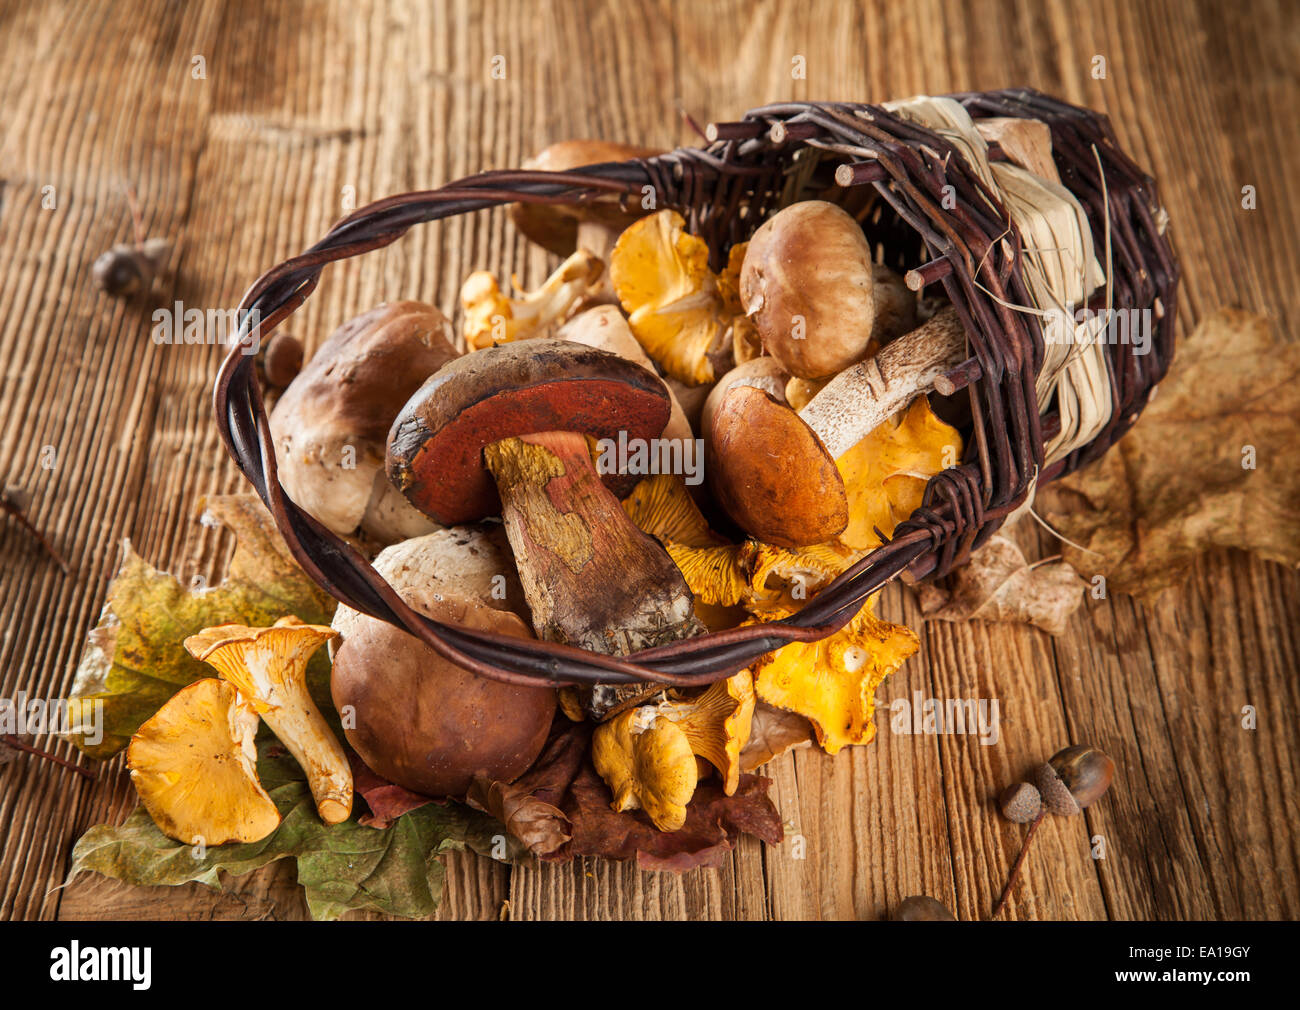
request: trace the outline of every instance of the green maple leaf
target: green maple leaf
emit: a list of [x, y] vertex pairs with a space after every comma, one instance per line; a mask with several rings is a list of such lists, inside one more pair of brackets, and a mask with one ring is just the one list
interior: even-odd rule
[[[97, 872], [137, 886], [174, 885], [197, 882], [219, 890], [221, 870], [238, 876], [280, 859], [294, 858], [312, 919], [337, 919], [344, 911], [363, 909], [410, 918], [426, 918], [435, 911], [441, 898], [444, 870], [439, 855], [447, 850], [466, 846], [488, 855], [499, 853], [506, 830], [492, 818], [455, 803], [430, 803], [401, 815], [385, 830], [362, 826], [354, 819], [328, 827], [320, 820], [300, 767], [270, 736], [259, 744], [258, 776], [282, 815], [280, 827], [259, 842], [226, 844], [201, 851], [164, 836], [141, 806], [120, 826], [96, 825], [75, 844], [69, 879], [82, 872]], [[517, 855], [521, 848], [511, 840], [506, 854]]]
[[[210, 496], [205, 502], [204, 523], [224, 525], [235, 533], [238, 542], [225, 580], [212, 588], [186, 589], [173, 575], [155, 569], [125, 544], [123, 564], [111, 583], [99, 624], [88, 633], [87, 647], [76, 674], [68, 705], [69, 739], [88, 756], [109, 758], [125, 747], [133, 733], [179, 689], [198, 679], [214, 675], [210, 667], [188, 655], [181, 642], [203, 628], [227, 622], [263, 627], [291, 613], [309, 624], [330, 624], [336, 602], [310, 581], [293, 559], [261, 501], [250, 495]], [[328, 692], [328, 661], [322, 649], [309, 666], [309, 684], [322, 712], [333, 714]], [[97, 719], [95, 703], [100, 703], [102, 718]]]

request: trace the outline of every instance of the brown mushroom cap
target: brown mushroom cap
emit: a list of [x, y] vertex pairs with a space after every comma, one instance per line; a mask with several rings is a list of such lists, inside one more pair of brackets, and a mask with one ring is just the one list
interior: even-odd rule
[[[568, 256], [576, 250], [580, 222], [592, 221], [618, 233], [641, 214], [623, 210], [611, 199], [568, 204], [518, 203], [511, 206], [510, 215], [516, 227], [532, 241], [562, 256]], [[607, 141], [574, 139], [552, 144], [522, 164], [524, 169], [546, 171], [568, 171], [595, 164], [650, 157], [662, 152], [656, 149]]]
[[859, 224], [838, 206], [824, 201], [804, 201], [788, 206], [760, 226], [749, 243], [740, 276], [740, 294], [746, 312], [757, 328], [765, 351], [778, 359], [792, 375], [810, 379], [822, 378], [846, 368], [868, 353], [875, 311], [873, 268], [870, 248]]
[[[336, 652], [330, 681], [335, 706], [353, 717], [344, 721], [345, 737], [369, 768], [390, 781], [427, 796], [463, 795], [477, 775], [495, 781], [511, 782], [531, 766], [545, 743], [554, 714], [557, 697], [553, 689], [507, 684], [476, 675], [443, 658], [417, 638], [384, 622], [356, 614]], [[462, 597], [410, 587], [402, 595], [412, 606], [438, 621], [523, 638], [532, 636], [520, 617]]]
[[[382, 470], [387, 433], [397, 410], [425, 379], [458, 354], [449, 340], [451, 325], [437, 308], [413, 300], [382, 304], [342, 324], [321, 346], [283, 393], [269, 419], [282, 481], [291, 499], [339, 535], [352, 534], [374, 505], [381, 503], [387, 483]], [[402, 529], [401, 515], [388, 518], [409, 536], [429, 529]], [[355, 458], [345, 462], [343, 452], [350, 446]]]
[[[670, 415], [670, 398], [662, 380], [644, 368], [615, 354], [562, 340], [542, 339], [501, 345], [470, 353], [445, 365], [416, 392], [398, 414], [388, 437], [388, 474], [414, 506], [447, 526], [500, 514], [500, 502], [494, 482], [484, 463], [482, 448], [502, 439], [548, 431], [576, 432], [595, 438], [653, 439], [660, 436]], [[617, 489], [627, 482], [610, 473], [605, 481]]]
[[811, 428], [791, 409], [760, 389], [740, 384], [726, 392], [713, 415], [710, 435], [709, 476], [716, 498], [743, 529], [765, 543], [791, 547], [821, 543], [842, 533], [849, 520], [847, 494], [836, 464]]
[[783, 402], [784, 392], [790, 377], [783, 365], [770, 355], [751, 359], [736, 366], [727, 373], [712, 388], [703, 404], [698, 431], [707, 443], [710, 439], [713, 420], [726, 394], [734, 387], [743, 385], [760, 389], [770, 394], [779, 402]]

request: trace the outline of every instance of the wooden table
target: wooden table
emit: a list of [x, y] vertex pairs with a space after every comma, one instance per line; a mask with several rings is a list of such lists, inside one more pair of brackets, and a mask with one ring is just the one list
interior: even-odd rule
[[[0, 363], [0, 476], [33, 492], [32, 519], [52, 534], [73, 565], [66, 576], [32, 550], [12, 521], [0, 526], [0, 695], [56, 696], [67, 689], [123, 540], [180, 577], [219, 577], [232, 543], [194, 520], [199, 495], [242, 488], [211, 423], [208, 392], [222, 349], [152, 343], [148, 308], [98, 295], [89, 280], [92, 259], [131, 231], [122, 187], [137, 187], [148, 232], [179, 243], [160, 302], [228, 309], [260, 271], [313, 243], [354, 199], [356, 204], [518, 162], [555, 139], [593, 135], [666, 146], [694, 141], [683, 112], [707, 122], [785, 97], [866, 100], [1025, 84], [1108, 111], [1124, 145], [1159, 178], [1184, 268], [1179, 308], [1184, 332], [1215, 307], [1231, 303], [1267, 313], [1283, 328], [1300, 313], [1295, 108], [1300, 42], [1291, 3], [909, 1], [905, 3], [482, 2], [412, 3], [5, 3], [0, 7]], [[905, 894], [931, 893], [966, 918], [986, 916], [1024, 831], [996, 816], [994, 794], [1065, 743], [1088, 740], [1111, 752], [1120, 767], [1112, 794], [1084, 817], [1045, 824], [1009, 914], [1024, 918], [1291, 918], [1300, 913], [1298, 702], [1300, 575], [1234, 552], [1207, 556], [1186, 583], [1149, 607], [1124, 596], [1086, 603], [1061, 639], [1005, 624], [926, 624], [901, 586], [886, 592], [883, 614], [921, 629], [922, 649], [879, 695], [999, 699], [1002, 737], [991, 747], [970, 736], [881, 736], [834, 758], [806, 750], [770, 766], [788, 840], [772, 849], [746, 838], [723, 869], [672, 876], [599, 861], [509, 867], [454, 853], [441, 917], [499, 918], [877, 918]], [[120, 757], [93, 784], [24, 757], [0, 768], [0, 918], [295, 917], [306, 912], [285, 864], [233, 881], [221, 896], [202, 888], [136, 889], [92, 877], [60, 890], [73, 841], [91, 824], [123, 818], [135, 801]], [[479, 266], [541, 279], [549, 261], [523, 243], [499, 211], [420, 229], [389, 249], [332, 268], [290, 328], [315, 345], [338, 321], [383, 299], [424, 298], [451, 309], [461, 277]], [[1034, 551], [1052, 552], [1048, 537], [1019, 531]], [[1258, 707], [1258, 728], [1240, 727], [1244, 704]], [[1255, 186], [1259, 210], [1241, 208], [1242, 186]]]

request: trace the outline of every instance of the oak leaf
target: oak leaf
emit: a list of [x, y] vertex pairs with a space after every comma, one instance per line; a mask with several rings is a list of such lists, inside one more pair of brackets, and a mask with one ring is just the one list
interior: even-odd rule
[[196, 882], [218, 889], [222, 872], [241, 875], [280, 859], [295, 859], [297, 882], [304, 887], [309, 912], [314, 919], [333, 919], [350, 910], [371, 910], [412, 919], [431, 916], [440, 901], [444, 871], [440, 856], [445, 851], [466, 846], [490, 855], [501, 826], [485, 815], [458, 804], [427, 803], [397, 816], [384, 831], [361, 825], [355, 818], [328, 827], [320, 820], [302, 769], [277, 741], [266, 736], [259, 746], [258, 775], [282, 816], [280, 826], [261, 841], [199, 848], [177, 842], [163, 835], [141, 806], [120, 826], [98, 825], [88, 830], [75, 845], [69, 879], [83, 872], [97, 872], [137, 886], [174, 885]]

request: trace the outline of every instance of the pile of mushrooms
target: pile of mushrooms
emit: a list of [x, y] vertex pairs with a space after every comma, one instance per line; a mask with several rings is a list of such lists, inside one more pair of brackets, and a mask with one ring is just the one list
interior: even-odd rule
[[[786, 616], [872, 547], [915, 507], [926, 479], [961, 456], [961, 438], [931, 412], [926, 397], [965, 356], [965, 335], [951, 308], [922, 317], [916, 296], [893, 271], [876, 262], [858, 220], [831, 202], [805, 200], [775, 213], [713, 273], [705, 245], [673, 209], [643, 214], [600, 199], [575, 205], [520, 205], [511, 212], [521, 231], [565, 260], [538, 288], [505, 293], [492, 273], [471, 273], [461, 290], [459, 330], [436, 307], [408, 301], [382, 305], [340, 326], [283, 392], [270, 418], [280, 479], [289, 497], [327, 527], [375, 555], [374, 566], [413, 608], [437, 620], [621, 655], [748, 621]], [[870, 607], [824, 642], [790, 645], [710, 688], [667, 692], [651, 684], [562, 691], [507, 685], [470, 674], [397, 628], [340, 605], [331, 629], [311, 628], [314, 642], [330, 641], [333, 698], [348, 744], [372, 771], [401, 786], [430, 796], [462, 796], [477, 782], [512, 782], [538, 758], [556, 717], [595, 722], [591, 757], [618, 810], [642, 810], [662, 832], [680, 829], [700, 778], [715, 774], [730, 795], [744, 772], [771, 756], [746, 757], [756, 712], [793, 712], [827, 751], [871, 739], [874, 689], [918, 647], [913, 633], [876, 618]], [[351, 810], [351, 781], [342, 749], [301, 684], [284, 670], [288, 635], [308, 633], [292, 621], [272, 629], [215, 628], [185, 643], [224, 678], [180, 693], [132, 742], [132, 767], [152, 814], [176, 838], [197, 826], [175, 818], [158, 767], [159, 742], [184, 712], [204, 722], [203, 744], [186, 763], [217, 760], [241, 812], [213, 834], [247, 840], [278, 820], [256, 780], [250, 729], [260, 714], [305, 768], [322, 819], [333, 823]], [[593, 142], [568, 142], [541, 153], [536, 167], [567, 168], [649, 152]], [[683, 478], [689, 460], [702, 461], [708, 488]], [[638, 457], [606, 459], [610, 446], [650, 447]], [[281, 668], [254, 658], [274, 642]]]

